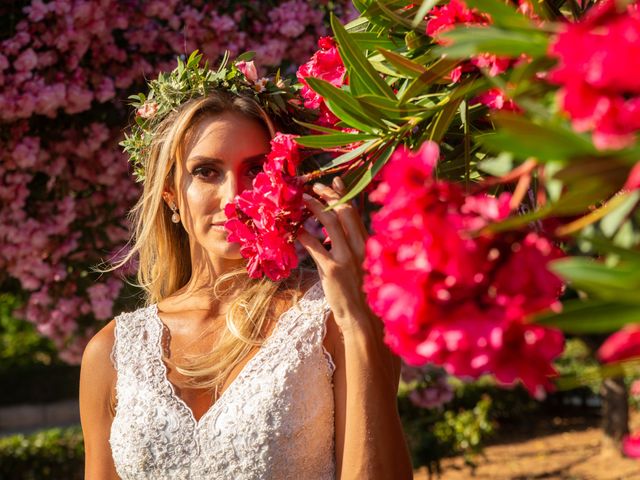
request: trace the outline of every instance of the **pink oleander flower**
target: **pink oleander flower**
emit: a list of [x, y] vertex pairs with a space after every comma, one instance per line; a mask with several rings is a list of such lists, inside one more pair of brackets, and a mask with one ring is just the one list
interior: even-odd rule
[[304, 99], [304, 107], [312, 109], [317, 109], [320, 111], [319, 124], [327, 126], [334, 126], [339, 120], [327, 107], [322, 97], [311, 89], [306, 82], [304, 78], [311, 77], [318, 78], [327, 81], [336, 87], [340, 87], [347, 83], [346, 74], [346, 69], [339, 55], [335, 41], [330, 37], [321, 37], [318, 41], [318, 45], [319, 49], [308, 62], [300, 66], [297, 72], [297, 77], [303, 86], [301, 90], [301, 95]]
[[151, 118], [155, 115], [159, 107], [159, 105], [155, 102], [145, 102], [141, 107], [136, 110], [136, 115], [146, 119]]
[[247, 269], [251, 278], [259, 278], [265, 275], [275, 281], [286, 278], [299, 262], [294, 243], [296, 233], [309, 215], [302, 200], [303, 186], [295, 175], [296, 169], [300, 162], [298, 146], [293, 140], [294, 136], [278, 133], [271, 142], [271, 149], [261, 173], [254, 179], [251, 190], [246, 190], [236, 196], [235, 200], [225, 206], [225, 213], [228, 219], [225, 226], [229, 232], [228, 241], [241, 243], [240, 251], [243, 257], [248, 259]]
[[632, 435], [627, 435], [623, 437], [622, 446], [622, 451], [627, 457], [636, 459], [640, 458], [640, 432]]
[[600, 361], [604, 363], [608, 363], [620, 361], [640, 356], [640, 324], [632, 324], [624, 327], [620, 330], [614, 333], [606, 339], [597, 352], [597, 356]]
[[246, 79], [253, 83], [255, 83], [258, 79], [258, 74], [257, 69], [253, 61], [240, 61], [235, 64], [238, 69], [244, 75]]
[[515, 103], [512, 99], [507, 98], [503, 91], [497, 88], [493, 88], [478, 95], [471, 100], [470, 104], [474, 104], [479, 103], [484, 105], [493, 110], [520, 111], [519, 107]]
[[[467, 7], [463, 0], [452, 0], [444, 5], [434, 7], [429, 13], [427, 20], [427, 28], [426, 32], [428, 36], [436, 38], [441, 34], [451, 30], [457, 26], [461, 25], [472, 26], [490, 25], [492, 21], [489, 15]], [[457, 67], [451, 72], [450, 77], [453, 82], [458, 82], [463, 72], [477, 71], [476, 68], [484, 68], [488, 70], [489, 75], [495, 76], [505, 71], [513, 63], [511, 59], [498, 57], [492, 54], [481, 54], [474, 57], [469, 61], [462, 64]], [[445, 40], [435, 40], [443, 44]]]
[[549, 55], [558, 59], [558, 64], [548, 77], [550, 81], [561, 86], [558, 92], [561, 107], [567, 113], [575, 130], [581, 132], [591, 132], [595, 146], [600, 149], [617, 149], [631, 145], [636, 139], [636, 134], [640, 127], [640, 70], [634, 62], [629, 63], [629, 58], [637, 58], [640, 53], [640, 37], [636, 34], [640, 29], [640, 12], [637, 1], [620, 10], [615, 0], [605, 0], [596, 4], [580, 22], [564, 24], [563, 30], [550, 45]]
[[634, 190], [640, 188], [640, 162], [634, 165], [631, 170], [623, 188], [629, 190]]
[[477, 234], [488, 223], [502, 220], [509, 215], [510, 194], [493, 197], [485, 194], [465, 195], [459, 185], [434, 179], [433, 172], [440, 153], [436, 144], [427, 142], [415, 153], [399, 146], [381, 173], [381, 181], [370, 195], [371, 200], [384, 205], [372, 218], [372, 234], [366, 245], [364, 288], [371, 308], [385, 323], [385, 342], [410, 365], [420, 365], [429, 362], [442, 366], [451, 374], [473, 378], [491, 372], [501, 384], [510, 386], [518, 379], [537, 398], [553, 387], [548, 378], [556, 374], [550, 362], [562, 352], [563, 340], [561, 331], [527, 323], [527, 316], [545, 309], [559, 307], [558, 297], [562, 290], [562, 282], [546, 268], [548, 263], [562, 253], [545, 238], [533, 233], [509, 232], [501, 234]]

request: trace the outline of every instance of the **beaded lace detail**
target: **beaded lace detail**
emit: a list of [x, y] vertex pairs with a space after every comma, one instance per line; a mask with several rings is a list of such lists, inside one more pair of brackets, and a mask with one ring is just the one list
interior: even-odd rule
[[154, 305], [116, 316], [115, 337], [112, 359], [118, 375], [116, 389], [117, 406], [109, 440], [117, 473], [124, 480], [240, 479], [335, 479], [333, 377], [335, 366], [322, 344], [329, 310], [320, 282], [316, 282], [296, 304], [282, 314], [269, 337], [213, 405], [196, 421], [192, 411], [176, 393], [168, 378], [161, 347], [163, 324]]

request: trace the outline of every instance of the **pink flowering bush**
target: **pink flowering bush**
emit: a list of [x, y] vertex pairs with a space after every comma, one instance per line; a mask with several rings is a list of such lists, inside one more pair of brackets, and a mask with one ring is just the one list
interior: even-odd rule
[[[18, 314], [36, 325], [39, 332], [55, 341], [63, 360], [78, 364], [87, 341], [102, 324], [121, 309], [131, 307], [123, 297], [123, 273], [98, 275], [92, 268], [110, 259], [123, 248], [129, 236], [126, 214], [139, 193], [118, 145], [130, 117], [124, 101], [130, 93], [142, 90], [145, 80], [175, 67], [175, 56], [197, 49], [214, 65], [226, 49], [233, 55], [254, 49], [256, 65], [247, 65], [248, 78], [263, 68], [283, 64], [291, 73], [314, 52], [317, 38], [327, 34], [328, 7], [325, 2], [296, 0], [261, 2], [206, 2], [91, 0], [35, 0], [0, 4], [0, 17], [5, 28], [0, 35], [0, 223], [0, 268], [5, 274], [1, 279], [3, 288], [23, 293], [24, 305]], [[353, 15], [348, 1], [332, 2], [335, 13], [341, 16]], [[154, 104], [148, 104], [137, 113], [142, 117], [154, 115]]]
[[556, 373], [551, 363], [563, 350], [563, 336], [559, 330], [528, 323], [528, 316], [545, 309], [559, 307], [558, 297], [563, 283], [545, 267], [548, 262], [561, 256], [561, 252], [540, 234], [512, 232], [501, 235], [476, 233], [490, 222], [506, 218], [509, 213], [509, 194], [493, 197], [483, 194], [466, 196], [457, 184], [434, 179], [433, 174], [439, 155], [438, 146], [426, 141], [415, 155], [402, 146], [395, 152], [382, 173], [382, 181], [369, 198], [383, 206], [372, 218], [373, 234], [367, 242], [365, 289], [372, 309], [385, 323], [387, 344], [410, 364], [418, 365], [430, 362], [444, 366], [450, 374], [475, 378], [485, 373], [493, 373], [500, 383], [511, 385], [519, 379], [531, 393], [539, 397], [552, 387], [549, 377]]

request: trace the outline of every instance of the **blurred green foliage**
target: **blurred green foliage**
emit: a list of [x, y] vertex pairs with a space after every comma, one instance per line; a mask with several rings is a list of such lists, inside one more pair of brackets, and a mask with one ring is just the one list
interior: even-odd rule
[[48, 429], [33, 434], [25, 435], [19, 434], [0, 439], [0, 478], [10, 480], [42, 480], [46, 479], [59, 480], [82, 480], [84, 476], [84, 447], [82, 439], [82, 432], [79, 426]]

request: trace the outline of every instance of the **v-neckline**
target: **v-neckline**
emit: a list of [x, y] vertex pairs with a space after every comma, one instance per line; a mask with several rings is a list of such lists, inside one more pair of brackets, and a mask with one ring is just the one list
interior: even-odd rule
[[306, 299], [309, 293], [321, 283], [319, 279], [309, 288], [305, 292], [293, 305], [279, 315], [276, 324], [257, 352], [249, 359], [233, 380], [212, 405], [203, 413], [199, 419], [196, 419], [193, 411], [181, 397], [177, 395], [174, 384], [168, 379], [167, 367], [162, 358], [162, 344], [163, 330], [165, 325], [158, 313], [158, 303], [152, 304], [152, 316], [159, 330], [156, 353], [156, 358], [160, 364], [161, 368], [161, 381], [163, 385], [168, 386], [171, 398], [175, 399], [188, 414], [197, 431], [209, 415], [216, 410], [223, 400], [228, 396], [227, 392], [233, 388], [246, 376], [257, 359], [263, 352], [267, 346], [271, 344], [272, 340], [281, 328], [282, 320], [287, 314], [297, 308], [302, 314], [303, 312], [299, 307]]

